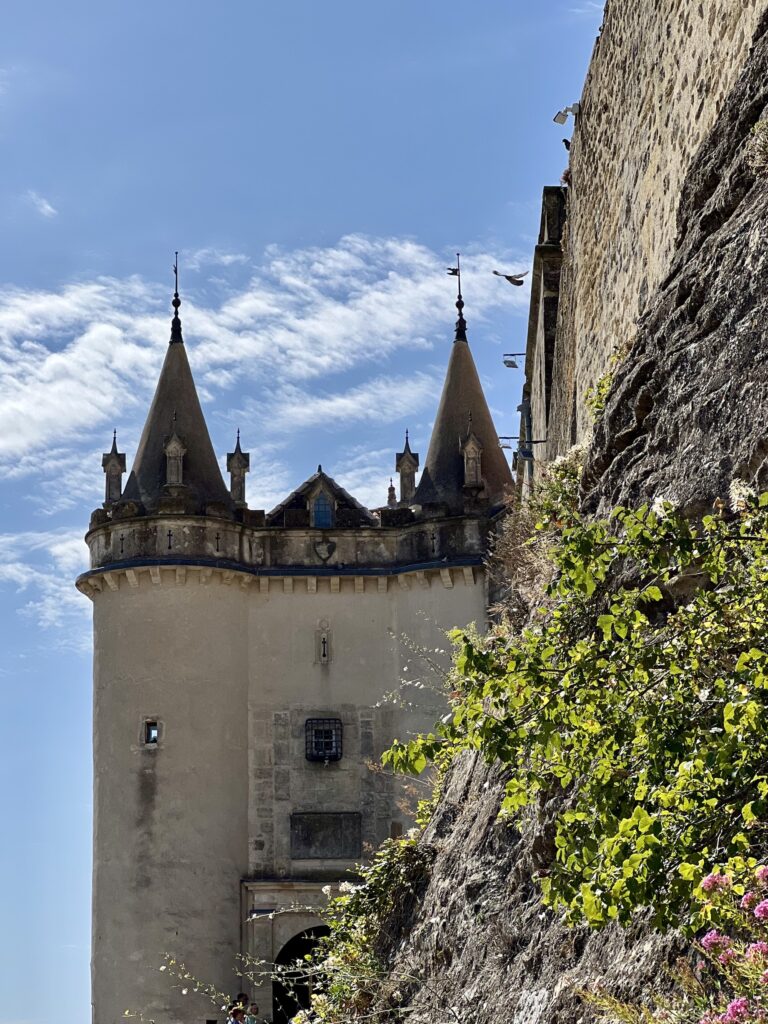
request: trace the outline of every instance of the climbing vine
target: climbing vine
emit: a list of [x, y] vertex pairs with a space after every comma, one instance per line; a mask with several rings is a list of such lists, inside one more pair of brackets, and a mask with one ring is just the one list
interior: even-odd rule
[[737, 486], [730, 511], [724, 505], [694, 524], [663, 499], [637, 509], [617, 508], [605, 519], [584, 519], [570, 504], [552, 511], [540, 530], [557, 532], [557, 542], [548, 546], [554, 572], [541, 613], [521, 631], [498, 630], [483, 640], [455, 630], [457, 680], [449, 712], [431, 734], [392, 747], [385, 758], [394, 769], [418, 772], [431, 762], [472, 749], [508, 768], [502, 813], [517, 824], [543, 801], [559, 801], [551, 863], [539, 879], [545, 902], [598, 927], [615, 918], [626, 922], [638, 907], [650, 907], [655, 924], [698, 928], [710, 911], [703, 909], [701, 884], [709, 864], [743, 863], [764, 846], [768, 788], [768, 656], [765, 649], [768, 588], [768, 493], [757, 497]]

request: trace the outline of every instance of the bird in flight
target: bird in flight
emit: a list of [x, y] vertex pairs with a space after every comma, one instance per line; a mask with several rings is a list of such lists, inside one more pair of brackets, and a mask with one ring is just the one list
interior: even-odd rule
[[493, 274], [502, 277], [511, 284], [517, 286], [522, 286], [524, 283], [523, 278], [528, 275], [528, 270], [522, 273], [506, 275], [494, 269]]

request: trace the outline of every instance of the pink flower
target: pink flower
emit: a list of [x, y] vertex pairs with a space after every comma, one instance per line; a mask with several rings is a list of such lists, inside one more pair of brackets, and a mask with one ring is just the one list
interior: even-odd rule
[[766, 985], [768, 985], [768, 970], [767, 970], [761, 975], [760, 979], [760, 983]]
[[760, 920], [764, 920], [768, 919], [768, 900], [763, 900], [754, 907], [753, 913], [755, 917]]
[[722, 965], [726, 966], [739, 956], [735, 950], [731, 948], [727, 948], [718, 956], [718, 960]]
[[744, 997], [739, 997], [730, 1002], [725, 1012], [721, 1017], [723, 1024], [735, 1024], [748, 1018], [750, 1013], [749, 1000]]
[[755, 871], [755, 877], [758, 882], [763, 883], [768, 882], [768, 866], [758, 866]]
[[744, 910], [750, 911], [755, 906], [759, 899], [758, 895], [753, 891], [749, 891], [744, 894], [740, 902], [740, 906]]
[[768, 957], [768, 942], [762, 941], [758, 941], [749, 945], [746, 950], [746, 955], [748, 959], [753, 960]]
[[701, 885], [702, 890], [707, 893], [726, 889], [730, 887], [731, 881], [729, 876], [711, 873], [702, 880]]
[[731, 939], [727, 936], [723, 935], [716, 930], [712, 929], [703, 938], [701, 943], [702, 947], [706, 952], [713, 953], [723, 952], [731, 947]]

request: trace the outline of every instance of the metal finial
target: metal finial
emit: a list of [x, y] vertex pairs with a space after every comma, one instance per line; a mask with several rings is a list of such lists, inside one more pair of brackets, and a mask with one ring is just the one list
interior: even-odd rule
[[463, 316], [464, 303], [461, 288], [461, 278], [460, 253], [457, 253], [457, 263], [455, 267], [448, 268], [448, 275], [457, 277], [457, 300], [455, 304], [458, 311], [458, 318], [456, 324], [455, 337], [455, 341], [462, 341], [466, 342], [466, 323]]
[[175, 261], [172, 269], [174, 274], [175, 282], [175, 289], [172, 304], [174, 311], [172, 322], [170, 343], [183, 343], [181, 328], [181, 322], [179, 316], [179, 310], [181, 303], [179, 295], [178, 270], [178, 251], [175, 251]]

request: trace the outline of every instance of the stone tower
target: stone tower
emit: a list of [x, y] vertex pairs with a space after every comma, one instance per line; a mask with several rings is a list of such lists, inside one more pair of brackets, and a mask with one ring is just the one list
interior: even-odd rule
[[[487, 598], [483, 562], [488, 534], [512, 484], [469, 349], [461, 306], [445, 384], [421, 480], [412, 492], [418, 457], [409, 447], [396, 458], [407, 492], [378, 511], [367, 510], [320, 468], [269, 513], [248, 508], [244, 491], [249, 458], [238, 442], [226, 461], [232, 484], [227, 489], [206, 426], [183, 343], [177, 291], [169, 346], [131, 471], [123, 490], [124, 456], [114, 444], [103, 460], [107, 500], [93, 514], [87, 535], [92, 567], [76, 582], [94, 606], [94, 789], [93, 1024], [117, 1024], [127, 1009], [168, 1024], [224, 1020], [224, 1014], [174, 987], [159, 969], [163, 952], [175, 953], [200, 978], [233, 993], [242, 987], [234, 972], [236, 954], [245, 951], [269, 961], [289, 961], [316, 933], [324, 886], [340, 879], [386, 837], [398, 834], [411, 823], [399, 784], [369, 767], [394, 740], [432, 725], [442, 703], [438, 693], [417, 710], [381, 700], [397, 687], [415, 648], [443, 648], [448, 627], [486, 620]], [[263, 1012], [282, 1022], [293, 1008], [266, 982], [255, 994]]]

